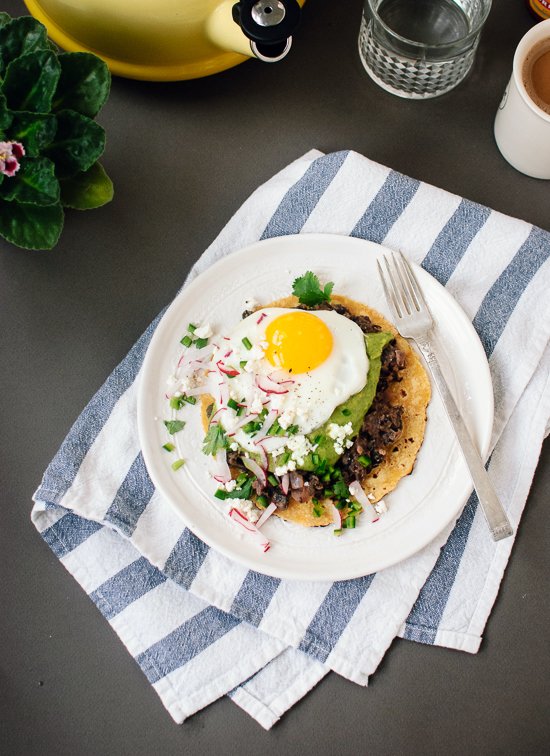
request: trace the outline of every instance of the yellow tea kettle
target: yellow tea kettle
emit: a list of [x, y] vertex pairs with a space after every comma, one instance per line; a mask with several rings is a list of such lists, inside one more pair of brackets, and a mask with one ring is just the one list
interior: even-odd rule
[[276, 62], [285, 57], [290, 48], [293, 34], [299, 22], [303, 0], [24, 0], [29, 12], [46, 26], [51, 39], [65, 50], [93, 52], [104, 60], [114, 74], [130, 78], [162, 81], [188, 79], [206, 76], [227, 69], [253, 56], [267, 62]]

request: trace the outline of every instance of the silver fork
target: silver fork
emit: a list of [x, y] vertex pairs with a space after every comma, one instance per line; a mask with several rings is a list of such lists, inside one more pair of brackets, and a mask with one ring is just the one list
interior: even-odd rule
[[471, 438], [442, 373], [431, 343], [431, 335], [434, 323], [433, 318], [416, 277], [409, 263], [401, 253], [393, 253], [391, 258], [383, 257], [384, 267], [377, 261], [378, 269], [386, 297], [399, 331], [403, 337], [414, 340], [428, 365], [461, 448], [472, 478], [473, 484], [493, 538], [495, 542], [512, 535], [513, 531], [484, 466], [483, 462]]

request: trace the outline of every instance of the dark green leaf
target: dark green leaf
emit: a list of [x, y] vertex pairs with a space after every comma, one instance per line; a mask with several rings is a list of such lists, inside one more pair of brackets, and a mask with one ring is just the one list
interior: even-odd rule
[[64, 216], [61, 204], [45, 206], [27, 205], [14, 202], [8, 202], [0, 200], [0, 234], [9, 242], [26, 249], [45, 250], [53, 248], [57, 242], [62, 231]]
[[31, 157], [37, 157], [52, 141], [55, 135], [57, 128], [57, 124], [56, 117], [52, 114], [46, 114], [21, 111], [13, 113], [13, 121], [9, 130], [10, 139], [22, 142], [25, 148], [26, 154]]
[[0, 29], [2, 28], [12, 20], [8, 13], [2, 12], [0, 12]]
[[60, 74], [60, 67], [55, 52], [48, 50], [40, 50], [22, 56], [13, 61], [8, 65], [4, 81], [2, 86], [9, 108], [13, 110], [39, 112], [46, 113], [50, 111], [52, 100]]
[[79, 173], [73, 177], [60, 180], [62, 204], [67, 207], [82, 210], [93, 209], [101, 206], [112, 200], [114, 192], [112, 182], [101, 165], [97, 162], [87, 171]]
[[6, 131], [9, 127], [12, 121], [12, 113], [8, 110], [7, 106], [7, 102], [5, 96], [0, 92], [0, 135], [4, 137]]
[[49, 159], [42, 157], [24, 157], [21, 161], [21, 165], [16, 175], [5, 182], [0, 189], [0, 194], [5, 200], [38, 205], [51, 205], [59, 202], [60, 192], [59, 182], [56, 177], [54, 164]]
[[4, 70], [7, 65], [13, 60], [28, 53], [49, 48], [46, 28], [39, 22], [30, 16], [22, 16], [14, 19], [0, 28], [0, 69]]
[[67, 52], [59, 55], [58, 59], [61, 66], [61, 75], [54, 98], [53, 105], [53, 110], [70, 109], [92, 118], [95, 117], [107, 99], [110, 89], [111, 77], [107, 65], [99, 58], [93, 54], [82, 52]]
[[299, 300], [303, 304], [310, 306], [314, 306], [321, 303], [330, 301], [330, 298], [334, 284], [332, 282], [325, 285], [324, 289], [321, 288], [318, 277], [312, 272], [308, 271], [302, 276], [296, 279], [293, 284], [293, 293]]
[[70, 177], [82, 171], [86, 171], [94, 164], [104, 151], [105, 141], [105, 133], [102, 127], [91, 119], [70, 110], [64, 110], [57, 114], [58, 129], [52, 144], [45, 150], [45, 154], [53, 160], [56, 165], [56, 170], [59, 177]]

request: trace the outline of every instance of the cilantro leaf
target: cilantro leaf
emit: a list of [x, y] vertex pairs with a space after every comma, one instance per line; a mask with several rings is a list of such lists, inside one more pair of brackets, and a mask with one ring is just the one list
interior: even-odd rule
[[208, 431], [204, 439], [202, 450], [205, 455], [214, 455], [220, 450], [228, 448], [229, 444], [223, 427], [218, 423], [214, 423], [209, 426]]
[[185, 422], [180, 420], [169, 420], [164, 422], [165, 427], [166, 426], [168, 433], [172, 435], [182, 430], [185, 426]]
[[321, 303], [330, 301], [331, 294], [334, 284], [331, 282], [327, 283], [322, 290], [318, 277], [313, 272], [309, 271], [302, 276], [294, 280], [293, 285], [293, 294], [299, 299], [300, 303], [310, 306], [314, 306]]

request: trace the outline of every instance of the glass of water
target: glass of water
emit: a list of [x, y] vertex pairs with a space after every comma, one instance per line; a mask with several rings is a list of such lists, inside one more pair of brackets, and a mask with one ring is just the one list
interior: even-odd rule
[[449, 91], [465, 78], [472, 66], [481, 31], [491, 6], [491, 0], [365, 0], [359, 39], [359, 50], [362, 63], [372, 79], [385, 90], [401, 97], [415, 99], [424, 99], [437, 96]]

